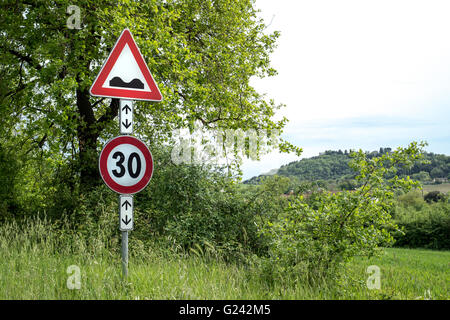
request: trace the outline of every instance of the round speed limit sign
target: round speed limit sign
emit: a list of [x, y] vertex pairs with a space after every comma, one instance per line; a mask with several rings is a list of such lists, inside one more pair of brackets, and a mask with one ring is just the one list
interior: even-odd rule
[[102, 178], [108, 187], [114, 191], [121, 194], [133, 194], [138, 192], [145, 188], [150, 181], [153, 171], [153, 160], [150, 151], [144, 143], [135, 137], [129, 136], [118, 136], [107, 142], [100, 155], [99, 162], [99, 167]]

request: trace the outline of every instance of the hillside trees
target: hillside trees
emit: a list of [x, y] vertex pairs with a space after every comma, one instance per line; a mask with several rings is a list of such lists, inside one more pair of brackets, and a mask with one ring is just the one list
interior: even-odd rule
[[[119, 133], [114, 121], [118, 112], [118, 100], [90, 97], [89, 88], [120, 33], [126, 26], [130, 29], [164, 97], [160, 104], [138, 103], [135, 109], [135, 134], [153, 144], [170, 142], [173, 129], [191, 126], [194, 121], [199, 121], [207, 128], [281, 131], [287, 120], [272, 121], [275, 110], [280, 107], [254, 90], [249, 82], [250, 78], [275, 75], [275, 71], [269, 66], [269, 54], [273, 51], [278, 33], [266, 34], [264, 22], [257, 18], [253, 0], [228, 1], [152, 0], [133, 2], [123, 0], [115, 1], [11, 1], [6, 0], [0, 6], [0, 72], [1, 76], [0, 93], [2, 140], [15, 139], [15, 153], [25, 156], [25, 163], [36, 160], [29, 168], [32, 172], [42, 171], [42, 166], [47, 166], [47, 180], [42, 178], [34, 182], [47, 181], [41, 187], [51, 186], [56, 176], [72, 191], [81, 186], [81, 190], [88, 191], [100, 182], [97, 166], [99, 149], [106, 139]], [[78, 5], [81, 13], [81, 29], [70, 29], [66, 27], [67, 11], [69, 5]], [[294, 148], [286, 142], [281, 149]]]
[[[277, 174], [282, 176], [293, 177], [301, 181], [330, 180], [336, 180], [344, 187], [341, 189], [352, 189], [353, 187], [348, 185], [348, 182], [353, 183], [352, 179], [357, 175], [348, 165], [351, 159], [350, 155], [345, 152], [328, 150], [318, 156], [302, 159], [282, 166], [277, 170]], [[450, 174], [450, 156], [428, 152], [423, 152], [424, 161], [414, 163], [412, 167], [402, 167], [398, 168], [398, 172], [399, 176], [409, 176], [416, 180], [424, 182], [430, 182], [431, 178], [447, 178]], [[392, 149], [381, 147], [379, 151], [365, 152], [368, 159], [381, 156], [384, 154], [392, 153]], [[253, 177], [244, 183], [254, 184], [259, 182], [259, 177]]]

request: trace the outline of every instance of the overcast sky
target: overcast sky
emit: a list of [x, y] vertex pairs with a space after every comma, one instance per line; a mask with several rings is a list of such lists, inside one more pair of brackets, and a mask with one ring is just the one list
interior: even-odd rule
[[[450, 1], [416, 0], [353, 0], [256, 0], [256, 7], [261, 10], [260, 16], [269, 24], [267, 32], [277, 30], [281, 32], [277, 48], [272, 56], [272, 65], [278, 72], [278, 76], [252, 81], [255, 88], [287, 106], [278, 114], [290, 119], [282, 137], [304, 149], [303, 157], [312, 157], [325, 150], [352, 149], [377, 150], [381, 147], [392, 147], [405, 146], [411, 141], [426, 140], [429, 144], [427, 151], [438, 153], [450, 154]], [[244, 180], [300, 158], [295, 156], [274, 153], [266, 156], [259, 162], [243, 161]]]

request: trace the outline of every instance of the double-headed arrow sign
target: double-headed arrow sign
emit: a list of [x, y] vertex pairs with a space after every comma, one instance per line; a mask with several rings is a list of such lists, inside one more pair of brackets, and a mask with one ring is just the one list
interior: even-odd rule
[[133, 124], [132, 126], [133, 118], [133, 101], [131, 100], [125, 100], [121, 99], [120, 102], [120, 118], [119, 116], [120, 132], [122, 134], [131, 134], [133, 131]]
[[119, 222], [121, 231], [128, 231], [133, 230], [133, 197], [130, 195], [120, 195], [120, 212], [119, 217], [120, 221]]

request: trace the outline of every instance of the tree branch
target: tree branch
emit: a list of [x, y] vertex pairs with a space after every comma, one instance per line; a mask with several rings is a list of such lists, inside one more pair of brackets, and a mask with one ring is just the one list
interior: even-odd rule
[[[119, 99], [112, 99], [111, 103], [105, 114], [100, 117], [97, 121], [97, 122], [99, 125], [103, 125], [108, 122], [112, 120], [118, 115], [120, 103], [119, 104]], [[98, 102], [97, 100], [96, 104]]]
[[102, 98], [98, 100], [92, 105], [92, 108], [94, 108], [100, 103], [106, 99], [104, 98]]
[[[48, 135], [46, 132], [43, 137], [38, 141], [34, 140], [33, 142], [37, 144], [35, 145], [41, 149], [47, 140], [48, 136]], [[33, 145], [32, 147], [25, 152], [26, 155], [34, 149]], [[54, 124], [54, 122], [52, 122], [49, 127], [48, 129], [52, 128]]]
[[31, 58], [30, 56], [25, 55], [22, 53], [13, 49], [9, 48], [8, 47], [7, 51], [18, 58], [22, 61], [27, 62], [30, 66], [34, 67], [38, 71], [42, 69], [42, 66]]

